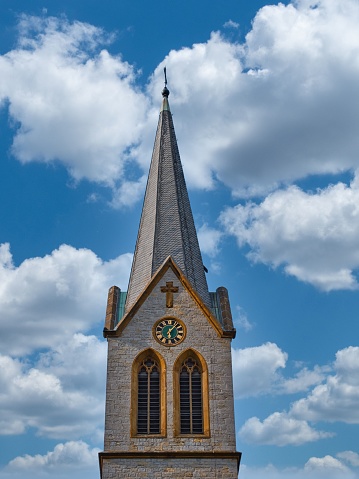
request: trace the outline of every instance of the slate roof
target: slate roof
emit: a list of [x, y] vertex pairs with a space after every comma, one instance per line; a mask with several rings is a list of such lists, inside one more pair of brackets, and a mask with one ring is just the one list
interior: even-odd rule
[[210, 307], [211, 303], [201, 255], [184, 177], [171, 113], [168, 102], [169, 90], [165, 87], [162, 93], [163, 97], [146, 190], [138, 234], [126, 301], [126, 311], [135, 303], [136, 299], [142, 292], [154, 274], [168, 256], [172, 257], [206, 305]]

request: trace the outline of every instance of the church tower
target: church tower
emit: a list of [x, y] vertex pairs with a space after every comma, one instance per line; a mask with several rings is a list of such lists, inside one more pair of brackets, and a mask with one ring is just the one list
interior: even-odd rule
[[130, 478], [157, 479], [174, 478], [237, 479], [241, 453], [236, 452], [231, 354], [231, 341], [235, 336], [227, 290], [222, 286], [213, 293], [209, 292], [183, 173], [171, 114], [168, 101], [169, 92], [166, 80], [142, 213], [127, 294], [114, 285], [109, 291], [104, 332], [108, 342], [108, 357], [104, 451], [99, 454], [101, 479]]

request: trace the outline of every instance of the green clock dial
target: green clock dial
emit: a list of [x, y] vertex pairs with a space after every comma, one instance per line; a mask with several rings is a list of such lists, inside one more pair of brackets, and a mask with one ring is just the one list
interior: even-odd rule
[[185, 328], [184, 324], [180, 321], [173, 318], [167, 318], [158, 321], [155, 325], [153, 331], [155, 339], [160, 343], [167, 346], [174, 346], [178, 344], [184, 340], [185, 336]]

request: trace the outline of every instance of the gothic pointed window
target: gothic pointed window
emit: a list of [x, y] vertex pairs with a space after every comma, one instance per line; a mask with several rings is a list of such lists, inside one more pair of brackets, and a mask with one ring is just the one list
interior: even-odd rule
[[181, 434], [203, 434], [203, 419], [202, 396], [202, 376], [200, 368], [196, 361], [193, 357], [189, 357], [183, 362], [179, 376], [180, 384], [180, 428]]
[[164, 396], [165, 386], [164, 361], [152, 350], [148, 350], [139, 355], [134, 362], [133, 369], [132, 380], [133, 384], [132, 389], [133, 393], [132, 402], [132, 436], [143, 435], [165, 435], [165, 400]]
[[174, 373], [175, 375], [175, 410], [176, 414], [175, 425], [175, 431], [177, 435], [209, 435], [208, 391], [208, 377], [206, 364], [203, 358], [191, 350], [187, 350], [176, 362]]
[[160, 434], [160, 371], [157, 363], [153, 358], [149, 357], [140, 363], [138, 374], [138, 408], [137, 431], [138, 434]]

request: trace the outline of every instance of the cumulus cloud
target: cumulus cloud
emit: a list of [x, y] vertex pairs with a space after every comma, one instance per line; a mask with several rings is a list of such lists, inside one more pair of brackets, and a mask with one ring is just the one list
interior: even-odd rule
[[43, 455], [38, 454], [33, 456], [27, 455], [17, 457], [10, 461], [5, 470], [5, 477], [11, 477], [21, 477], [25, 474], [28, 479], [38, 477], [43, 475], [50, 476], [55, 479], [66, 477], [70, 474], [76, 474], [76, 478], [95, 478], [98, 474], [97, 467], [99, 450], [91, 447], [83, 441], [69, 441], [69, 442], [57, 444], [53, 450]]
[[[263, 394], [295, 394], [301, 392], [305, 392], [317, 385], [326, 381], [329, 373], [333, 370], [330, 366], [316, 366], [312, 369], [303, 366], [293, 377], [285, 378], [284, 373], [288, 358], [288, 354], [280, 349], [276, 344], [268, 342], [260, 346], [241, 349], [232, 349], [232, 356], [234, 387], [235, 397], [244, 397], [255, 396]], [[251, 329], [252, 326], [244, 315], [244, 320], [239, 319], [239, 326], [246, 330]]]
[[97, 339], [95, 336], [87, 336], [77, 332], [70, 340], [65, 343], [59, 343], [56, 347], [49, 351], [40, 354], [37, 364], [37, 368], [60, 378], [63, 385], [67, 390], [76, 391], [85, 391], [97, 395], [103, 393], [105, 381], [104, 371], [106, 370], [106, 343]]
[[247, 348], [239, 350], [233, 349], [232, 352], [233, 376], [234, 380], [234, 392], [236, 397], [242, 397], [253, 396], [269, 392], [280, 377], [278, 371], [286, 366], [287, 354], [280, 349], [275, 343], [267, 343], [257, 347]]
[[145, 96], [135, 87], [136, 73], [133, 67], [119, 57], [111, 55], [104, 47], [111, 40], [110, 36], [100, 29], [86, 23], [76, 22], [71, 23], [64, 19], [22, 16], [19, 26], [19, 42], [17, 48], [0, 57], [0, 68], [2, 80], [0, 90], [0, 100], [8, 99], [9, 112], [15, 131], [12, 153], [23, 163], [34, 161], [48, 162], [56, 160], [61, 161], [76, 180], [85, 178], [112, 186], [122, 177], [124, 165], [130, 154], [130, 150], [139, 140], [147, 103]]
[[[0, 57], [1, 76], [0, 99], [8, 99], [10, 117], [15, 127], [13, 152], [21, 162], [60, 160], [75, 179], [86, 178], [112, 186], [115, 193], [113, 205], [124, 206], [129, 199], [124, 192], [135, 185], [135, 193], [130, 199], [135, 201], [150, 159], [163, 79], [162, 69], [166, 63], [177, 134], [186, 176], [190, 184], [202, 188], [212, 188], [218, 178], [230, 187], [235, 194], [245, 196], [267, 192], [278, 185], [315, 174], [332, 173], [359, 168], [358, 154], [359, 140], [354, 126], [359, 122], [357, 86], [359, 79], [359, 65], [357, 60], [359, 9], [357, 0], [330, 0], [313, 3], [304, 0], [286, 5], [268, 5], [260, 9], [243, 44], [232, 43], [218, 32], [213, 33], [208, 41], [178, 51], [172, 50], [155, 70], [146, 87], [141, 92], [136, 69], [119, 56], [111, 55], [105, 48], [111, 37], [99, 28], [80, 22], [69, 23], [66, 19], [21, 17], [18, 47]], [[129, 176], [125, 167], [129, 161], [135, 161], [142, 170], [135, 179]], [[237, 26], [232, 19], [226, 25]]]
[[276, 412], [269, 416], [262, 422], [257, 417], [253, 417], [247, 420], [240, 430], [239, 433], [240, 438], [246, 442], [255, 444], [283, 446], [290, 445], [295, 445], [295, 446], [309, 442], [315, 441], [322, 438], [331, 437], [331, 433], [314, 430], [305, 420], [298, 420], [291, 417], [284, 413], [280, 413]]
[[276, 267], [283, 265], [286, 272], [325, 291], [340, 289], [358, 289], [356, 273], [359, 267], [359, 245], [357, 239], [359, 235], [359, 182], [357, 176], [349, 186], [339, 183], [313, 193], [308, 193], [294, 186], [272, 193], [260, 204], [250, 203], [225, 210], [221, 215], [221, 220], [227, 232], [235, 236], [240, 246], [247, 244], [251, 249], [249, 256], [254, 262], [260, 262]]
[[318, 384], [325, 380], [327, 371], [330, 371], [330, 368], [325, 366], [324, 367], [316, 366], [311, 370], [305, 367], [298, 372], [294, 377], [288, 379], [284, 379], [279, 386], [279, 391], [283, 393], [292, 394], [308, 390], [309, 388]]
[[27, 259], [17, 267], [12, 262], [9, 244], [5, 243], [0, 246], [0, 345], [3, 354], [8, 352], [13, 355], [27, 354], [39, 348], [49, 348], [71, 337], [76, 332], [89, 330], [96, 324], [100, 325], [105, 315], [107, 289], [114, 284], [122, 287], [126, 287], [133, 255], [125, 254], [107, 262], [103, 261], [89, 249], [77, 249], [64, 244], [47, 256]]
[[265, 192], [283, 182], [288, 182], [314, 174], [333, 173], [357, 168], [359, 164], [358, 151], [359, 141], [355, 126], [359, 121], [359, 101], [356, 92], [359, 79], [359, 64], [357, 60], [359, 8], [357, 0], [344, 0], [339, 3], [334, 0], [314, 2], [299, 0], [289, 4], [268, 5], [259, 10], [244, 44], [231, 43], [217, 32], [205, 43], [170, 52], [155, 72], [149, 88], [150, 94], [157, 98], [162, 84], [162, 68], [166, 64], [170, 80], [171, 99], [182, 158], [189, 181], [199, 187], [212, 187], [217, 177], [239, 195], [246, 196]]
[[[246, 441], [258, 444], [273, 444], [281, 446], [289, 444], [296, 445], [332, 436], [332, 433], [315, 430], [310, 423], [323, 422], [342, 422], [350, 424], [359, 424], [359, 347], [352, 346], [337, 352], [333, 367], [314, 368], [311, 375], [306, 369], [295, 378], [287, 380], [280, 379], [273, 382], [272, 389], [283, 392], [296, 392], [307, 389], [311, 384], [316, 386], [305, 397], [293, 402], [288, 411], [278, 412], [273, 413], [262, 421], [256, 417], [249, 418], [239, 432], [242, 439]], [[342, 457], [338, 457], [345, 460], [352, 465], [356, 463], [358, 456], [344, 453]], [[319, 381], [323, 384], [316, 385]]]
[[340, 479], [356, 479], [357, 477], [354, 471], [347, 467], [339, 460], [329, 455], [322, 457], [310, 457], [303, 467], [277, 468], [271, 464], [260, 468], [249, 467], [244, 464], [241, 466], [242, 474], [244, 474], [246, 478], [253, 479], [261, 479], [264, 477], [268, 479], [317, 479], [321, 478]]
[[147, 176], [142, 176], [139, 180], [135, 181], [127, 180], [123, 180], [120, 186], [113, 189], [113, 196], [111, 204], [114, 208], [128, 207], [133, 205], [142, 197], [144, 192], [147, 179]]
[[345, 472], [349, 472], [349, 469], [341, 462], [337, 459], [329, 455], [321, 458], [315, 457], [310, 458], [305, 465], [305, 470], [313, 472], [319, 473], [325, 477], [329, 474], [334, 473], [341, 472], [339, 473]]
[[352, 466], [357, 467], [359, 467], [359, 454], [355, 452], [351, 451], [345, 451], [338, 453], [337, 456], [340, 459], [344, 460], [344, 461]]
[[[106, 343], [83, 333], [98, 325], [99, 331], [105, 314], [107, 290], [113, 283], [125, 288], [133, 255], [126, 254], [105, 263], [88, 249], [76, 249], [65, 244], [45, 257], [29, 258], [18, 266], [13, 265], [9, 244], [1, 244], [0, 249], [0, 340], [2, 354], [0, 358], [0, 407], [3, 413], [0, 422], [0, 434], [5, 435], [23, 434], [29, 428], [35, 429], [40, 435], [62, 439], [77, 438], [89, 435], [97, 440], [103, 427], [106, 356]], [[21, 355], [31, 355], [31, 357], [19, 359]]]
[[220, 248], [220, 243], [223, 233], [216, 229], [211, 227], [205, 223], [199, 228], [198, 233], [198, 238], [200, 246], [202, 253], [206, 253], [209, 257], [213, 258], [219, 254]]
[[0, 356], [0, 382], [1, 386], [0, 405], [2, 412], [0, 435], [23, 434], [27, 428], [32, 427], [41, 435], [54, 438], [76, 438], [88, 435], [96, 436], [96, 429], [103, 428], [106, 357], [106, 343], [93, 336], [85, 336], [81, 334], [77, 334], [65, 343], [61, 343], [51, 351], [42, 354], [38, 361], [31, 365], [26, 361], [21, 361], [5, 356]]
[[234, 20], [230, 20], [226, 22], [225, 22], [223, 26], [226, 28], [230, 28], [237, 29], [240, 27], [239, 23], [232, 21]]
[[325, 383], [314, 388], [308, 396], [293, 403], [290, 413], [293, 417], [302, 418], [311, 421], [323, 421], [332, 422], [339, 421], [351, 424], [359, 424], [359, 347], [355, 347], [351, 346], [337, 352], [334, 364], [335, 374], [329, 375], [326, 379]]
[[234, 321], [235, 327], [239, 329], [243, 329], [245, 331], [250, 331], [254, 326], [254, 324], [250, 322], [248, 318], [246, 313], [242, 307], [238, 306], [236, 306], [236, 312], [234, 316]]

